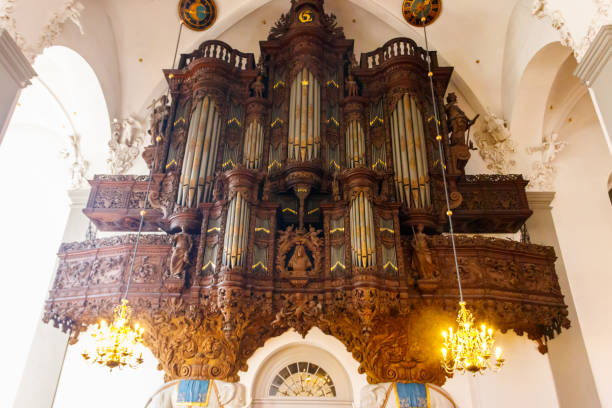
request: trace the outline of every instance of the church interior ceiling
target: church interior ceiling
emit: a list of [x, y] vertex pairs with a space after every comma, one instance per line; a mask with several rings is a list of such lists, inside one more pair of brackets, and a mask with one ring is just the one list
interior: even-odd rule
[[[163, 70], [170, 90], [154, 106], [151, 131], [153, 142], [142, 154], [152, 172], [151, 193], [147, 176], [99, 175], [90, 181], [92, 188], [85, 213], [100, 230], [123, 232], [138, 231], [141, 209], [146, 208], [143, 230], [166, 233], [142, 235], [135, 258], [129, 297], [134, 317], [145, 329], [144, 344], [152, 350], [167, 378], [210, 378], [238, 382], [239, 372], [247, 370], [247, 360], [265, 341], [292, 328], [304, 336], [314, 326], [342, 341], [372, 383], [395, 381], [443, 384], [447, 376], [440, 364], [441, 331], [455, 319], [458, 294], [446, 213], [450, 209], [454, 214], [457, 251], [464, 295], [473, 312], [503, 332], [512, 330], [537, 342], [541, 352], [546, 352], [546, 342], [570, 324], [554, 266], [556, 257], [553, 248], [472, 234], [516, 232], [531, 214], [525, 194], [526, 181], [519, 175], [467, 175], [464, 170], [473, 149], [468, 136], [471, 124], [452, 93], [444, 99], [453, 69], [438, 65], [436, 53], [423, 50], [408, 38], [396, 38], [356, 59], [352, 40], [346, 39], [333, 14], [325, 14], [322, 0], [292, 0], [290, 10], [280, 17], [261, 46], [261, 60], [219, 41], [207, 41], [191, 53], [181, 55], [178, 68]], [[136, 236], [126, 235], [61, 245], [58, 270], [45, 307], [44, 320], [70, 331], [72, 344], [89, 325], [110, 316], [126, 286]], [[441, 106], [442, 152], [438, 151], [427, 60], [431, 60], [437, 106]], [[438, 157], [444, 156], [451, 206], [447, 208]]]

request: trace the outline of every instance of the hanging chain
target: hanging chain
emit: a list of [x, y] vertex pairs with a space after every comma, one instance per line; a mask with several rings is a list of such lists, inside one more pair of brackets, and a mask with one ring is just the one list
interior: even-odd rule
[[428, 66], [428, 75], [433, 106], [435, 124], [436, 128], [436, 138], [438, 145], [444, 190], [447, 209], [446, 214], [448, 218], [450, 235], [455, 266], [459, 293], [460, 301], [463, 302], [463, 296], [460, 273], [458, 263], [452, 218], [452, 211], [450, 208], [450, 202], [446, 177], [446, 167], [444, 159], [443, 148], [442, 142], [443, 138], [440, 132], [440, 124], [438, 111], [433, 82], [433, 73], [431, 69], [431, 58], [428, 44], [427, 29], [426, 31], [425, 16], [421, 20], [423, 23], [425, 42], [426, 54], [427, 52], [426, 59]]
[[123, 295], [122, 299], [127, 299], [127, 296], [133, 273], [135, 261], [136, 256], [139, 245], [147, 207], [148, 199], [153, 178], [153, 173], [157, 160], [159, 143], [158, 139], [154, 140], [155, 145], [154, 156], [149, 174], [147, 188], [145, 196], [143, 208], [140, 212], [140, 219], [139, 226], [136, 238], [136, 242], [134, 248], [130, 265], [130, 269], [127, 283], [124, 295]]
[[[159, 143], [162, 139], [158, 134], [154, 141], [155, 145], [154, 156], [149, 174], [147, 188], [144, 201], [144, 206], [140, 213], [140, 221], [133, 253], [132, 256], [126, 288], [122, 299], [127, 299], [127, 296], [129, 289], [134, 268], [135, 260], [144, 224], [144, 219], [146, 212], [151, 186], [153, 179], [153, 174], [156, 164], [158, 156], [158, 151]], [[183, 25], [182, 19], [181, 19], [172, 65], [172, 69], [174, 69], [178, 52]], [[152, 109], [155, 110], [155, 104], [153, 104]], [[170, 94], [170, 88], [166, 93]]]

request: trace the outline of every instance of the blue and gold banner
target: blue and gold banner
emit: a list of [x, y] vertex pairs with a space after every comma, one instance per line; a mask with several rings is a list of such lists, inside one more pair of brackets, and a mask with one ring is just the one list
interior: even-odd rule
[[426, 384], [414, 383], [399, 383], [400, 382], [394, 384], [397, 398], [397, 404], [398, 408], [430, 408], [429, 390]]
[[177, 390], [176, 405], [183, 407], [207, 407], [208, 405], [210, 395], [212, 386], [210, 380], [180, 380], [177, 386]]

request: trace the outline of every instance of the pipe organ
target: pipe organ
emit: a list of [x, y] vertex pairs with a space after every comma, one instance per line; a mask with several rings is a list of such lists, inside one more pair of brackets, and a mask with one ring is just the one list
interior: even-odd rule
[[[409, 38], [395, 38], [355, 59], [353, 41], [345, 37], [334, 16], [324, 12], [322, 0], [291, 0], [291, 8], [272, 28], [266, 41], [260, 41], [261, 59], [256, 66], [254, 54], [239, 51], [220, 41], [207, 41], [191, 53], [181, 55], [177, 68], [163, 70], [169, 86], [171, 103], [162, 98], [153, 113], [151, 133], [155, 142], [142, 153], [152, 173], [149, 196], [149, 177], [101, 175], [91, 181], [92, 191], [85, 213], [102, 231], [138, 231], [141, 209], [146, 206], [142, 230], [167, 234], [145, 234], [134, 259], [134, 277], [128, 297], [134, 314], [145, 326], [145, 340], [169, 379], [186, 378], [238, 381], [238, 372], [247, 369], [246, 361], [261, 344], [291, 328], [304, 335], [314, 326], [344, 342], [371, 383], [391, 381], [443, 383], [446, 375], [439, 363], [439, 324], [454, 321], [457, 290], [449, 238], [442, 234], [449, 227], [442, 177], [447, 177], [455, 231], [472, 235], [456, 238], [459, 261], [466, 274], [470, 306], [485, 313], [493, 325], [525, 334], [543, 344], [569, 323], [554, 269], [555, 256], [552, 249], [505, 240], [477, 237], [475, 233], [516, 232], [530, 215], [525, 193], [526, 181], [516, 175], [469, 175], [463, 170], [470, 156], [463, 124], [469, 123], [453, 96], [442, 110], [452, 68], [439, 66], [435, 52], [428, 53]], [[110, 313], [118, 294], [125, 286], [134, 237], [125, 235], [92, 242], [66, 244], [62, 247], [57, 277], [46, 305], [45, 320], [57, 319], [76, 337], [85, 326]], [[428, 58], [431, 63], [437, 105], [441, 114], [442, 155], [448, 169], [443, 176], [440, 167], [431, 95], [428, 90]]]

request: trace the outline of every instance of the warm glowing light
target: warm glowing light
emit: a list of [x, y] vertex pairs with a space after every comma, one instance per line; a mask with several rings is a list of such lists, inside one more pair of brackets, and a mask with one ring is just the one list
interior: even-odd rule
[[[143, 363], [142, 352], [137, 357], [136, 348], [141, 343], [144, 329], [137, 324], [132, 328], [130, 324], [131, 316], [131, 309], [128, 305], [127, 299], [123, 299], [121, 304], [116, 306], [114, 310], [114, 319], [110, 327], [105, 320], [101, 321], [98, 326], [91, 335], [96, 345], [96, 352], [91, 362], [100, 364], [107, 367], [111, 370], [117, 367], [122, 368], [128, 366], [134, 368]], [[86, 360], [90, 360], [89, 352], [85, 351], [81, 354]]]
[[448, 332], [443, 331], [444, 344], [441, 351], [443, 359], [442, 365], [447, 373], [451, 374], [455, 372], [463, 373], [467, 371], [474, 374], [478, 373], [482, 373], [488, 369], [497, 371], [501, 368], [505, 361], [500, 347], [495, 347], [495, 357], [492, 361], [492, 352], [494, 344], [493, 333], [493, 328], [487, 328], [484, 324], [480, 326], [480, 331], [474, 323], [474, 319], [470, 311], [466, 309], [465, 302], [460, 302], [460, 308], [457, 319], [458, 328], [455, 333], [451, 327]]

